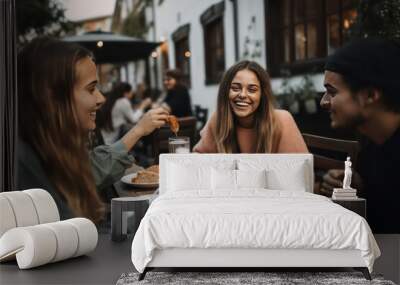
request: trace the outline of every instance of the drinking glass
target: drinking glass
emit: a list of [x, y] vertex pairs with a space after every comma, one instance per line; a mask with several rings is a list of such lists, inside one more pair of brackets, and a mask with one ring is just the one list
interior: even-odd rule
[[190, 153], [190, 138], [188, 137], [170, 137], [168, 141], [169, 147], [169, 151], [170, 153], [174, 153], [181, 154]]

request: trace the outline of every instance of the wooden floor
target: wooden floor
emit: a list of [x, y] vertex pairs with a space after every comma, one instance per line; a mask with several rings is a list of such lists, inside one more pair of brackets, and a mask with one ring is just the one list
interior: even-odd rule
[[381, 251], [381, 257], [376, 260], [374, 267], [374, 273], [384, 274], [384, 278], [392, 281], [397, 284], [400, 284], [400, 234], [389, 234], [383, 235], [377, 234], [374, 235], [377, 242]]

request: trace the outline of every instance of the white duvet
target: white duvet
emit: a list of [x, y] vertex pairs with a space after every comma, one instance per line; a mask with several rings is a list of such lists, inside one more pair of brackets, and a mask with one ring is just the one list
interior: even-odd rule
[[288, 191], [271, 191], [263, 189], [249, 189], [231, 192], [221, 192], [218, 197], [204, 193], [200, 196], [197, 191], [187, 191], [178, 193], [166, 193], [154, 200], [141, 222], [132, 244], [132, 261], [136, 269], [141, 273], [152, 258], [155, 249], [176, 248], [225, 248], [324, 249], [359, 249], [363, 258], [371, 273], [374, 261], [381, 254], [367, 222], [362, 217], [332, 202], [327, 198], [322, 196], [304, 192]]

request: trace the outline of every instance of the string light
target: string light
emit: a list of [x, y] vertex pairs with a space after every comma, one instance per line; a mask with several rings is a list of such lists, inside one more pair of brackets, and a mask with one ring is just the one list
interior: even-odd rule
[[345, 19], [344, 22], [344, 27], [345, 29], [349, 29], [350, 25], [350, 21], [347, 19]]
[[97, 43], [97, 47], [101, 48], [101, 46], [102, 48], [104, 44], [103, 41], [98, 41]]

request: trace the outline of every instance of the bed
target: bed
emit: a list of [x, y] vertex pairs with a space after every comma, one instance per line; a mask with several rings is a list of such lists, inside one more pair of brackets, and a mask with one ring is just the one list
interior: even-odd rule
[[368, 225], [364, 218], [332, 202], [329, 198], [313, 194], [313, 158], [311, 154], [161, 154], [160, 159], [160, 195], [153, 202], [141, 222], [132, 244], [132, 261], [135, 267], [141, 274], [139, 279], [143, 279], [147, 271], [154, 268], [189, 267], [234, 267], [238, 268], [271, 267], [352, 267], [361, 270], [366, 278], [370, 279], [374, 261], [381, 254]]

